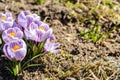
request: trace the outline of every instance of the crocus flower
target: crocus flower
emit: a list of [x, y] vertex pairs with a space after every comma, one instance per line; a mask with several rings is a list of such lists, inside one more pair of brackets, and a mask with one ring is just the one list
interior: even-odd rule
[[12, 41], [12, 40], [21, 39], [23, 38], [23, 32], [17, 27], [13, 27], [15, 28], [8, 28], [7, 30], [3, 31], [2, 36], [3, 41], [6, 43]]
[[38, 26], [36, 33], [37, 35], [37, 40], [35, 41], [40, 42], [45, 42], [43, 41], [47, 40], [47, 38], [49, 38], [52, 34], [52, 29], [50, 28], [49, 27], [46, 23], [40, 21], [36, 21], [36, 23]]
[[4, 13], [6, 14], [0, 13], [0, 31], [6, 30], [7, 29], [11, 27], [12, 27], [13, 23], [13, 21], [14, 21], [11, 13]]
[[30, 25], [31, 22], [36, 20], [40, 20], [40, 18], [37, 14], [33, 14], [29, 11], [22, 11], [18, 16], [17, 20], [17, 24], [19, 24], [21, 28], [22, 26], [23, 29]]
[[61, 50], [57, 48], [61, 47], [60, 46], [60, 44], [55, 42], [57, 41], [56, 40], [54, 36], [52, 36], [48, 38], [44, 46], [45, 53], [46, 52], [57, 53]]
[[27, 49], [27, 47], [25, 43], [22, 39], [18, 39], [20, 40], [15, 40], [5, 44], [3, 48], [3, 51], [6, 57], [11, 60], [22, 61], [26, 55]]
[[37, 42], [43, 42], [48, 38], [50, 37], [52, 33], [52, 29], [50, 29], [48, 25], [40, 21], [36, 21], [32, 22], [29, 26], [25, 28], [24, 32], [27, 39], [33, 40]]
[[36, 41], [37, 37], [36, 33], [37, 27], [37, 26], [33, 21], [28, 27], [24, 29], [24, 31], [26, 39], [30, 39], [31, 40]]

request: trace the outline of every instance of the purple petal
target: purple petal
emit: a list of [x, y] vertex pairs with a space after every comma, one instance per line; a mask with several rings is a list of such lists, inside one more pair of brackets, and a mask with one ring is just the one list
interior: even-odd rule
[[44, 22], [37, 20], [34, 21], [35, 23], [36, 24], [39, 26]]
[[30, 11], [27, 10], [27, 11], [22, 12], [25, 14], [25, 16], [31, 14]]
[[27, 17], [27, 26], [28, 26], [33, 22], [33, 18], [31, 17]]
[[24, 31], [25, 35], [27, 39], [36, 40], [37, 35], [36, 34], [37, 25], [36, 24], [32, 22]]
[[26, 15], [25, 17], [24, 12], [21, 12], [18, 16], [18, 20], [22, 21], [26, 21]]
[[37, 19], [35, 20], [40, 20], [40, 18], [37, 14], [33, 14], [33, 18]]
[[56, 41], [56, 39], [54, 35], [53, 35], [49, 37], [50, 41], [52, 40]]
[[3, 48], [3, 51], [5, 55], [8, 59], [12, 60], [12, 58], [10, 54], [9, 56], [8, 49], [8, 45], [6, 43]]
[[56, 50], [49, 51], [52, 53], [59, 53], [60, 51], [60, 49], [56, 49]]
[[36, 25], [33, 21], [28, 27], [29, 30], [34, 30], [38, 28], [37, 23]]
[[23, 27], [27, 27], [27, 21], [26, 17], [22, 11], [18, 16], [18, 23]]
[[60, 44], [58, 43], [53, 43], [54, 49], [58, 48], [59, 46], [60, 48]]
[[8, 12], [8, 13], [5, 14], [7, 18], [11, 17], [12, 19], [12, 14]]
[[13, 26], [13, 27], [17, 27], [21, 29], [21, 31], [23, 27], [21, 26], [17, 19], [15, 21], [14, 19]]
[[5, 29], [5, 27], [4, 27], [2, 22], [0, 22], [0, 31], [6, 30]]
[[22, 46], [19, 50], [15, 52], [15, 59], [21, 61], [23, 60], [26, 55], [27, 51], [27, 47], [24, 41], [22, 40], [23, 41], [18, 41], [19, 46]]
[[20, 50], [15, 52], [15, 59], [18, 61], [22, 61], [25, 57], [26, 53], [26, 49], [22, 49]]
[[42, 37], [41, 41], [44, 41], [49, 38], [52, 34], [52, 29], [49, 29]]
[[16, 27], [14, 28], [16, 33], [16, 37], [20, 38], [21, 39], [22, 39], [24, 35], [23, 36], [23, 32], [18, 28]]
[[2, 17], [3, 13], [0, 13], [0, 19]]

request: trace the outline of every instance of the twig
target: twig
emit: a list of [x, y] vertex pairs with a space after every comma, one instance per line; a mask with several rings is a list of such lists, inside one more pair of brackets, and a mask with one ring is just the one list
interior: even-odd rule
[[92, 70], [89, 70], [89, 71], [91, 74], [95, 79], [96, 80], [100, 80], [97, 76], [96, 77]]
[[110, 80], [117, 72], [116, 70], [111, 76], [106, 79], [106, 80]]
[[97, 8], [100, 6], [101, 0], [99, 0], [97, 6]]

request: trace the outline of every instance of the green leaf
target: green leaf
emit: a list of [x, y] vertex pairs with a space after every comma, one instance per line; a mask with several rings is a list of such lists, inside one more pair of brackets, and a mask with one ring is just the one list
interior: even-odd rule
[[110, 4], [111, 3], [110, 0], [105, 0], [103, 1], [107, 4]]
[[112, 1], [110, 0], [104, 0], [105, 4], [109, 5], [111, 7], [109, 8], [114, 8], [114, 4], [110, 2]]
[[92, 39], [94, 43], [95, 42], [96, 44], [97, 40], [97, 37], [95, 35]]
[[39, 54], [35, 56], [23, 64], [22, 69], [30, 62], [35, 59], [41, 56], [43, 54]]
[[49, 78], [45, 79], [48, 80], [52, 80]]
[[89, 31], [93, 33], [95, 28], [94, 26], [93, 28]]
[[97, 41], [101, 39], [103, 36], [104, 35], [99, 35], [97, 39]]
[[95, 30], [95, 34], [98, 34], [99, 32], [99, 26], [97, 25]]
[[12, 75], [13, 73], [13, 71], [9, 68], [6, 66], [6, 70], [8, 70]]
[[43, 48], [45, 43], [43, 42], [44, 43], [39, 43], [38, 46], [38, 54], [41, 53], [41, 52]]
[[35, 56], [36, 55], [38, 51], [38, 47], [36, 45], [35, 43], [32, 49], [33, 51], [33, 56]]
[[80, 35], [83, 36], [85, 35], [85, 31], [80, 31]]
[[26, 66], [22, 69], [25, 70], [27, 68], [36, 66], [40, 66], [42, 64], [31, 64]]
[[66, 1], [68, 2], [64, 5], [71, 8], [74, 8], [74, 6], [70, 1]]

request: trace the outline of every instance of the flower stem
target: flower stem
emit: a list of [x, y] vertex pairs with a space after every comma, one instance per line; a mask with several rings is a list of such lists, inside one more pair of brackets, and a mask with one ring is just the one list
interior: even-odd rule
[[17, 77], [21, 70], [21, 66], [20, 62], [16, 61], [14, 61], [13, 64], [13, 70], [12, 68], [14, 77]]

